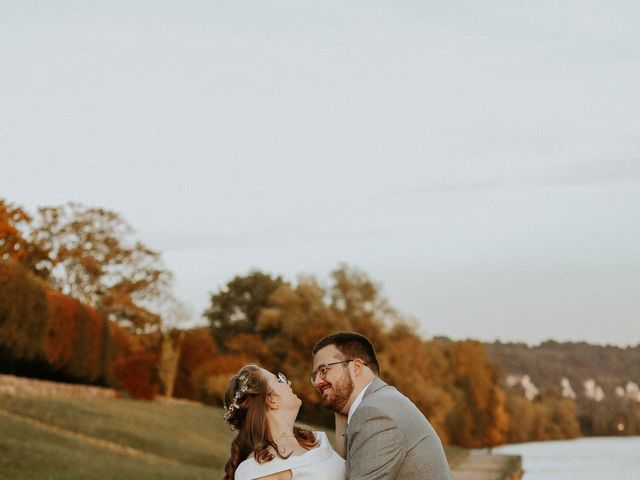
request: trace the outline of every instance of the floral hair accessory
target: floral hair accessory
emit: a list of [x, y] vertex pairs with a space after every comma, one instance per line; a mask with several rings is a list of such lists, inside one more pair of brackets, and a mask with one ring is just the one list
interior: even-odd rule
[[247, 381], [249, 377], [249, 373], [243, 373], [239, 378], [239, 387], [236, 392], [230, 404], [226, 408], [223, 417], [226, 422], [232, 417], [235, 411], [240, 409], [240, 402], [242, 397], [246, 392], [248, 390]]

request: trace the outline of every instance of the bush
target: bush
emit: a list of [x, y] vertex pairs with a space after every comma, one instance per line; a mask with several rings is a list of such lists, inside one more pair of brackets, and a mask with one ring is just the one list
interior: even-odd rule
[[158, 355], [153, 353], [138, 352], [126, 357], [119, 359], [114, 366], [114, 372], [120, 383], [132, 398], [139, 399], [151, 400], [155, 398], [158, 392], [157, 379], [157, 371]]

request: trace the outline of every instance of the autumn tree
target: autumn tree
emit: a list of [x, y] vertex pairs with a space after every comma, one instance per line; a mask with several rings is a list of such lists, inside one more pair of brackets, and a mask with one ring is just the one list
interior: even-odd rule
[[[160, 317], [153, 309], [153, 303], [168, 289], [171, 276], [161, 263], [160, 255], [133, 238], [133, 229], [118, 213], [100, 208], [90, 208], [77, 203], [70, 203], [57, 207], [43, 207], [39, 209], [37, 219], [30, 234], [31, 243], [48, 252], [45, 270], [49, 272], [49, 281], [53, 288], [72, 296], [85, 305], [95, 310], [107, 320], [101, 323], [101, 368], [103, 379], [108, 376], [110, 333], [109, 322], [113, 322], [134, 332], [142, 333], [159, 327]], [[97, 324], [90, 315], [92, 327]]]
[[176, 396], [201, 400], [205, 399], [206, 393], [203, 389], [206, 382], [206, 377], [212, 372], [216, 365], [216, 361], [219, 355], [219, 349], [216, 343], [210, 335], [210, 331], [208, 327], [201, 327], [192, 329], [186, 331], [182, 344], [181, 352], [178, 362], [178, 369], [174, 387], [174, 392]]
[[267, 348], [263, 357], [273, 371], [281, 370], [286, 371], [303, 403], [301, 414], [307, 422], [322, 422], [332, 419], [319, 404], [317, 392], [309, 380], [311, 364], [311, 352], [314, 344], [321, 338], [332, 332], [346, 329], [342, 319], [328, 306], [326, 289], [322, 288], [314, 277], [307, 276], [300, 279], [295, 287], [287, 283], [280, 286], [273, 292], [266, 307], [261, 310], [256, 328], [259, 333], [270, 332], [270, 335], [264, 337], [264, 342]]
[[330, 290], [331, 307], [335, 313], [343, 318], [343, 323], [346, 330], [356, 331], [368, 337], [379, 350], [383, 350], [385, 327], [396, 320], [394, 311], [380, 294], [379, 286], [363, 271], [343, 264], [331, 273], [332, 283]]
[[47, 298], [44, 283], [15, 259], [0, 261], [0, 357], [5, 357], [23, 360], [34, 360], [43, 358], [48, 316]]
[[153, 310], [153, 302], [168, 289], [171, 276], [161, 263], [160, 255], [133, 238], [133, 228], [116, 212], [100, 208], [90, 208], [73, 202], [57, 207], [40, 207], [34, 218], [20, 207], [0, 199], [0, 259], [15, 258], [36, 274], [46, 279], [54, 289], [70, 295], [86, 305], [95, 309], [111, 320], [134, 331], [140, 331], [159, 326], [160, 318]]
[[226, 349], [228, 340], [241, 333], [255, 333], [256, 326], [260, 310], [266, 306], [271, 295], [284, 281], [279, 277], [274, 278], [267, 274], [258, 271], [254, 271], [245, 276], [236, 276], [223, 288], [211, 295], [211, 306], [203, 313], [209, 321], [211, 334], [221, 348]]
[[66, 368], [70, 363], [73, 357], [78, 325], [80, 304], [77, 300], [56, 290], [47, 289], [47, 297], [49, 309], [49, 322], [45, 344], [46, 361], [55, 368], [62, 369]]
[[415, 328], [412, 324], [398, 323], [390, 331], [387, 337], [387, 347], [379, 356], [379, 360], [385, 371], [385, 380], [397, 387], [401, 392], [413, 400], [416, 405], [427, 417], [439, 435], [442, 441], [448, 442], [447, 419], [455, 407], [455, 398], [450, 389], [453, 379], [451, 368], [446, 354], [445, 347], [438, 341], [425, 342], [415, 334]]
[[47, 262], [48, 252], [44, 246], [29, 237], [32, 231], [33, 218], [21, 207], [0, 198], [0, 261], [15, 259], [24, 265], [35, 274], [43, 278], [47, 278], [49, 274]]
[[118, 213], [100, 208], [90, 208], [77, 203], [56, 207], [43, 207], [38, 210], [38, 219], [31, 236], [33, 243], [44, 246], [49, 253], [49, 279], [53, 287], [76, 298], [84, 304], [94, 308], [111, 320], [136, 331], [158, 326], [160, 319], [148, 306], [169, 286], [170, 274], [162, 265], [159, 253], [132, 239], [133, 229]]
[[509, 418], [506, 409], [506, 398], [499, 385], [498, 372], [496, 366], [490, 363], [486, 357], [483, 344], [476, 341], [453, 342], [449, 347], [449, 353], [454, 376], [454, 384], [460, 391], [462, 395], [454, 414], [450, 416], [454, 434], [452, 442], [461, 445], [475, 447], [492, 446], [505, 443]]
[[189, 321], [192, 316], [192, 312], [185, 304], [180, 301], [172, 294], [167, 294], [160, 312], [162, 320], [160, 351], [158, 367], [158, 376], [163, 386], [163, 392], [166, 398], [172, 398], [177, 375], [182, 346], [185, 336], [185, 332], [177, 328]]

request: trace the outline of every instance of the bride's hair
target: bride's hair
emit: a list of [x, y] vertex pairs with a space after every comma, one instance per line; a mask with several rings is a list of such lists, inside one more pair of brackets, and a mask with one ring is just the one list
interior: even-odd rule
[[[270, 433], [266, 417], [269, 388], [267, 381], [261, 373], [259, 367], [252, 365], [246, 365], [229, 380], [224, 396], [225, 420], [232, 428], [238, 432], [232, 442], [230, 456], [225, 465], [225, 475], [224, 480], [233, 480], [237, 466], [252, 453], [257, 462], [264, 463], [273, 459], [275, 455], [270, 451], [269, 446], [281, 459], [289, 457], [281, 455]], [[317, 443], [315, 436], [312, 431], [295, 426], [294, 433], [299, 444], [306, 449], [313, 448]]]

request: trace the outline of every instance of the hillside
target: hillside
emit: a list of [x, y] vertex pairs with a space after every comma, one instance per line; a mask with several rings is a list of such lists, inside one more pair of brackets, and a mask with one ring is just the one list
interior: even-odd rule
[[220, 409], [189, 403], [172, 404], [129, 400], [80, 400], [0, 396], [0, 480], [23, 480], [40, 479], [55, 480], [152, 479], [191, 480], [221, 478], [231, 433], [223, 423]]
[[500, 365], [505, 375], [528, 375], [535, 386], [541, 390], [560, 389], [562, 379], [567, 378], [578, 397], [586, 394], [584, 383], [591, 379], [601, 388], [605, 396], [615, 395], [616, 387], [625, 388], [629, 381], [640, 385], [640, 346], [623, 348], [612, 346], [601, 346], [584, 343], [561, 343], [553, 341], [547, 341], [533, 348], [521, 343], [500, 343], [486, 344], [486, 351], [489, 357]]

